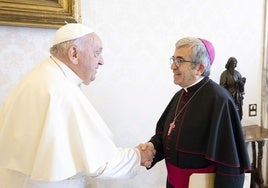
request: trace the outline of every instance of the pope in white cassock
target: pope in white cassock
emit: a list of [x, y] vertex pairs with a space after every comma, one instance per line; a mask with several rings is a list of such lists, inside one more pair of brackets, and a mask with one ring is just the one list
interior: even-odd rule
[[141, 164], [145, 166], [152, 160], [154, 151], [141, 151], [137, 148], [117, 148], [113, 142], [111, 132], [80, 89], [82, 83], [87, 85], [95, 79], [96, 70], [103, 64], [101, 39], [91, 29], [81, 24], [67, 24], [59, 29], [56, 33], [53, 44], [50, 50], [51, 56], [40, 64], [29, 73], [23, 79], [10, 94], [0, 110], [0, 188], [85, 188], [88, 177], [109, 178], [126, 178], [135, 176]]

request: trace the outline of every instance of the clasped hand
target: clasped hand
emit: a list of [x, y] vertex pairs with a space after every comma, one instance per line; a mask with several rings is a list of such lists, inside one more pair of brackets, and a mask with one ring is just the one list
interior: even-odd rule
[[139, 149], [141, 156], [141, 165], [147, 167], [145, 168], [150, 168], [151, 166], [156, 152], [152, 143], [150, 142], [146, 142], [148, 143], [143, 143], [138, 145], [137, 148], [138, 149]]

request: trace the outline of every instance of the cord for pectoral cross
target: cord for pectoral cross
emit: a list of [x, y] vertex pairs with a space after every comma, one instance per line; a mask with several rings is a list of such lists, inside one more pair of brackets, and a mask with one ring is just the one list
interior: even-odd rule
[[185, 90], [183, 89], [182, 93], [181, 93], [179, 98], [178, 101], [176, 108], [174, 117], [172, 122], [170, 123], [167, 135], [169, 136], [174, 129], [175, 129], [176, 125], [176, 120], [185, 108], [196, 95], [200, 90], [202, 88], [207, 84], [210, 79], [208, 79], [203, 85], [198, 88], [198, 89], [190, 98], [180, 110], [179, 111], [179, 107], [181, 100], [181, 99]]

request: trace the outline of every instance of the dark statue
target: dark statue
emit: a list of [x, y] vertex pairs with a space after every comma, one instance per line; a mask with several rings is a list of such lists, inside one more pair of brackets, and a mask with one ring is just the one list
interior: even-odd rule
[[241, 76], [241, 74], [237, 71], [235, 69], [237, 65], [237, 61], [236, 58], [232, 57], [230, 57], [227, 62], [225, 66], [226, 70], [223, 72], [222, 73], [220, 79], [220, 85], [221, 85], [227, 89], [231, 94], [237, 106], [239, 115], [241, 120], [243, 115], [243, 111], [242, 109], [244, 96], [242, 96], [246, 93], [244, 91], [244, 87], [246, 80], [246, 78]]

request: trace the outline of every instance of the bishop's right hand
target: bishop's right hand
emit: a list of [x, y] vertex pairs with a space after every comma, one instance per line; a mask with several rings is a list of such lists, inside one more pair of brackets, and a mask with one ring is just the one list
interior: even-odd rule
[[146, 142], [148, 143], [143, 143], [138, 145], [136, 148], [139, 149], [141, 156], [141, 166], [145, 166], [146, 168], [150, 168], [152, 164], [156, 151], [154, 148], [153, 144], [150, 142]]

